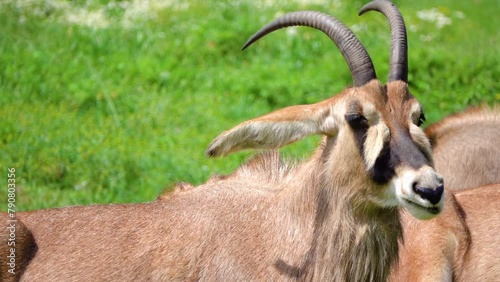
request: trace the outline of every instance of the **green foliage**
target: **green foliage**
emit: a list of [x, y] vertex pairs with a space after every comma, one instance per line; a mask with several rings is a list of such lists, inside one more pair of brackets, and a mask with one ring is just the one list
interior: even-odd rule
[[[212, 173], [230, 173], [252, 153], [244, 152], [221, 159], [207, 159], [203, 150], [217, 134], [244, 120], [290, 105], [317, 102], [351, 84], [350, 74], [339, 52], [321, 32], [306, 28], [276, 32], [243, 52], [240, 47], [250, 35], [279, 14], [300, 9], [320, 10], [334, 15], [353, 28], [372, 56], [380, 79], [384, 81], [387, 75], [390, 35], [384, 16], [373, 12], [358, 18], [357, 11], [365, 1], [330, 1], [326, 4], [304, 4], [300, 1], [278, 1], [271, 5], [250, 1], [146, 1], [139, 12], [132, 10], [141, 1], [24, 1], [0, 2], [0, 166], [7, 184], [7, 168], [16, 167], [18, 211], [78, 204], [140, 202], [153, 200], [162, 189], [181, 181], [202, 184]], [[428, 121], [432, 122], [474, 104], [499, 102], [498, 81], [500, 64], [497, 49], [499, 23], [495, 13], [496, 2], [492, 0], [467, 2], [446, 1], [397, 1], [409, 28], [410, 86], [425, 108]], [[311, 138], [283, 149], [286, 156], [308, 157], [319, 138]], [[436, 20], [427, 19], [418, 12], [434, 9], [452, 22], [440, 27]], [[7, 189], [1, 189], [0, 198], [7, 199]]]

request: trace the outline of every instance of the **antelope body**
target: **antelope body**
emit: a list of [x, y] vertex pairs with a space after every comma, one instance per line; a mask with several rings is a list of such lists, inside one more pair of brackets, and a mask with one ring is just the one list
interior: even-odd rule
[[18, 217], [31, 232], [35, 248], [22, 276], [21, 281], [142, 281], [146, 280], [159, 281], [279, 281], [294, 280], [317, 281], [384, 281], [398, 253], [398, 238], [401, 234], [398, 206], [420, 219], [431, 219], [441, 211], [443, 203], [443, 179], [431, 168], [429, 143], [423, 131], [418, 127], [422, 112], [418, 101], [409, 93], [406, 81], [407, 70], [398, 70], [399, 65], [406, 63], [406, 57], [397, 58], [391, 64], [392, 79], [385, 86], [377, 80], [371, 60], [361, 44], [347, 27], [334, 18], [318, 12], [305, 11], [287, 14], [264, 27], [249, 40], [245, 47], [272, 31], [292, 25], [303, 25], [316, 28], [327, 34], [339, 48], [347, 62], [353, 76], [354, 86], [333, 97], [315, 104], [292, 106], [243, 123], [217, 137], [207, 149], [208, 156], [219, 156], [245, 149], [269, 149], [278, 148], [313, 134], [323, 134], [321, 145], [309, 160], [294, 166], [288, 166], [281, 162], [276, 152], [270, 152], [255, 158], [228, 176], [215, 178], [198, 187], [181, 187], [182, 192], [151, 203], [139, 204], [72, 207], [20, 213]]

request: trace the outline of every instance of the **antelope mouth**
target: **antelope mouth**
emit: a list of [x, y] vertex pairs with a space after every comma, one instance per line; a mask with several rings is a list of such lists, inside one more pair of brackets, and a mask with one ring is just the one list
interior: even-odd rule
[[424, 209], [430, 213], [435, 215], [439, 214], [441, 210], [439, 206], [427, 207], [423, 206], [412, 201], [407, 199], [404, 199], [406, 203], [410, 204], [411, 205], [419, 208]]

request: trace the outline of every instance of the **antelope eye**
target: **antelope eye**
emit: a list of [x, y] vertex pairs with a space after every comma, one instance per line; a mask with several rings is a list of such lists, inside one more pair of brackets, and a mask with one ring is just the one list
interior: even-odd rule
[[345, 119], [350, 126], [355, 129], [360, 128], [367, 128], [368, 126], [368, 120], [362, 115], [358, 113], [354, 113], [350, 114], [347, 114], [345, 115]]
[[422, 112], [420, 116], [419, 117], [418, 121], [417, 121], [416, 125], [420, 127], [426, 120], [424, 113]]

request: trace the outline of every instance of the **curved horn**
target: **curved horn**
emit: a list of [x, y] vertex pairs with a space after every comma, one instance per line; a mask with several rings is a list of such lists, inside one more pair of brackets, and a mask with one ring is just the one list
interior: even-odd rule
[[383, 13], [389, 22], [391, 33], [391, 54], [390, 58], [389, 81], [401, 80], [408, 83], [408, 52], [406, 28], [402, 15], [396, 6], [388, 0], [375, 0], [365, 5], [360, 9], [359, 14], [360, 15], [364, 14], [365, 12], [374, 10]]
[[243, 50], [259, 39], [272, 32], [285, 27], [294, 26], [308, 26], [320, 30], [329, 36], [339, 49], [344, 57], [348, 65], [352, 75], [355, 86], [361, 86], [373, 79], [376, 79], [376, 75], [372, 61], [367, 52], [361, 43], [352, 32], [351, 30], [335, 18], [324, 13], [312, 11], [300, 11], [289, 13], [273, 21], [256, 32], [245, 44], [242, 49]]

